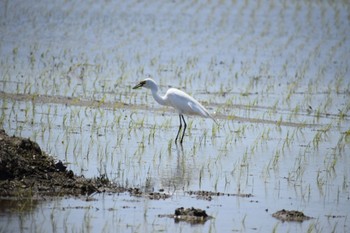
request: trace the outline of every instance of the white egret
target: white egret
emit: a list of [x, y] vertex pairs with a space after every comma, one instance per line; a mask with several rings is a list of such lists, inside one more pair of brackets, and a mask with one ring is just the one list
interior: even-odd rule
[[196, 100], [192, 97], [186, 93], [180, 90], [175, 88], [171, 88], [167, 90], [166, 94], [163, 96], [159, 95], [158, 91], [159, 89], [157, 83], [153, 79], [147, 78], [132, 88], [135, 89], [142, 87], [146, 88], [151, 90], [153, 97], [159, 104], [173, 107], [178, 111], [179, 115], [180, 123], [177, 135], [175, 139], [175, 145], [178, 139], [182, 126], [182, 122], [184, 123], [184, 127], [182, 136], [180, 142], [182, 144], [186, 129], [187, 125], [183, 115], [198, 115], [207, 118], [213, 119], [216, 124], [218, 124], [215, 120], [205, 108]]

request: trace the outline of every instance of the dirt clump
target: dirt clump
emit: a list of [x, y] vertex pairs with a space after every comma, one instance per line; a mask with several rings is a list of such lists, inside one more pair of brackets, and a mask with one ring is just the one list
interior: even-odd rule
[[193, 207], [189, 208], [188, 208], [181, 207], [176, 209], [174, 214], [158, 215], [160, 217], [166, 217], [173, 218], [176, 223], [182, 221], [187, 222], [193, 224], [202, 224], [206, 222], [208, 220], [213, 218], [213, 217], [208, 215], [205, 210], [199, 209]]
[[302, 221], [311, 219], [312, 217], [307, 216], [302, 212], [293, 210], [289, 211], [289, 210], [282, 209], [282, 210], [276, 212], [272, 214], [272, 216], [282, 221], [293, 221], [302, 222]]
[[89, 195], [98, 192], [123, 192], [126, 190], [113, 184], [104, 176], [92, 179], [88, 179], [81, 176], [77, 176], [60, 161], [57, 161], [51, 156], [42, 151], [37, 143], [30, 140], [30, 139], [12, 136], [8, 136], [4, 130], [0, 128], [0, 197], [29, 197], [58, 196], [71, 195], [75, 196], [82, 195]]

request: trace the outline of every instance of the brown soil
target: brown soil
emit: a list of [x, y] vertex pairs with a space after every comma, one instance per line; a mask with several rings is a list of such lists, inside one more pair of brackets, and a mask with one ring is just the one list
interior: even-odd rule
[[37, 143], [25, 138], [10, 136], [7, 135], [4, 130], [0, 129], [0, 197], [34, 197], [71, 195], [75, 196], [82, 195], [89, 195], [93, 193], [106, 192], [123, 192], [127, 191], [125, 188], [114, 185], [104, 176], [92, 179], [87, 179], [82, 176], [76, 176], [71, 170], [67, 170], [66, 166], [60, 161], [56, 161], [50, 156], [41, 150]]

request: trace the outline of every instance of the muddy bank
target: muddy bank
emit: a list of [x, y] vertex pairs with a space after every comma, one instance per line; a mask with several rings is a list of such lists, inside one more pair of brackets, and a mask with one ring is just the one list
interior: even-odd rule
[[88, 179], [81, 176], [77, 176], [60, 161], [55, 161], [55, 159], [41, 150], [37, 143], [29, 139], [7, 135], [5, 131], [1, 129], [0, 132], [0, 196], [5, 197], [29, 197], [58, 196], [71, 195], [75, 196], [82, 195], [89, 195], [96, 192], [125, 192], [127, 190], [112, 183], [104, 176]]

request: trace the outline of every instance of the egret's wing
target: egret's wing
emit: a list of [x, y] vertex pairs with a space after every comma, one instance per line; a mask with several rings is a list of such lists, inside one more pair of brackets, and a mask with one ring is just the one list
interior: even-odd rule
[[217, 125], [218, 123], [214, 118], [200, 103], [196, 101], [197, 102], [189, 102], [188, 104], [193, 111], [197, 113], [197, 114], [202, 116], [205, 117], [213, 119], [213, 120]]
[[204, 107], [196, 100], [192, 97], [186, 93], [180, 90], [174, 88], [170, 88], [167, 92], [165, 96], [166, 96], [166, 100], [170, 106], [174, 107], [180, 114], [198, 115], [203, 117], [212, 118], [216, 124], [218, 124], [216, 121]]
[[193, 110], [192, 111], [196, 113], [201, 116], [205, 117], [209, 117], [210, 115], [203, 106], [198, 103], [188, 102], [189, 107]]

